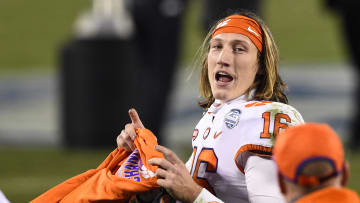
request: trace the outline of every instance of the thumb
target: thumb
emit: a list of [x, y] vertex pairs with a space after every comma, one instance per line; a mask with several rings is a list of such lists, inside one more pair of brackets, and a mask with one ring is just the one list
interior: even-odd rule
[[144, 128], [144, 125], [142, 123], [136, 110], [132, 108], [132, 109], [129, 110], [129, 115], [133, 125], [134, 125], [134, 128]]

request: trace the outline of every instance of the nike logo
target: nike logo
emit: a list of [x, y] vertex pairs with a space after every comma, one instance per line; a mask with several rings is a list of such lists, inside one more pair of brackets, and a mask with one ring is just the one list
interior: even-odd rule
[[260, 35], [249, 26], [248, 28], [248, 32], [249, 31], [256, 35], [257, 36], [258, 36]]
[[215, 139], [222, 134], [221, 130], [219, 133], [215, 132], [214, 136], [214, 140]]
[[224, 26], [228, 24], [228, 22], [232, 19], [228, 19], [219, 24], [218, 25], [216, 28], [217, 29]]

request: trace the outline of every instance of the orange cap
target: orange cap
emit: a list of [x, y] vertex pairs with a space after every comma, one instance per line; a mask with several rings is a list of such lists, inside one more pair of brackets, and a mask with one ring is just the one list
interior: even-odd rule
[[[280, 133], [276, 138], [274, 148], [274, 159], [278, 167], [280, 174], [287, 179], [295, 183], [305, 186], [312, 186], [319, 185], [324, 180], [337, 175], [343, 171], [344, 165], [344, 150], [341, 141], [335, 131], [330, 126], [326, 124], [307, 123], [287, 128]], [[326, 177], [302, 176], [298, 176], [304, 166], [311, 161], [317, 161], [322, 160], [328, 161], [334, 167], [334, 172], [330, 175]]]
[[255, 20], [245, 16], [239, 15], [233, 15], [226, 18], [218, 24], [214, 31], [212, 35], [212, 37], [216, 36], [217, 34], [226, 33], [237, 33], [242, 34], [248, 37], [254, 44], [261, 53], [262, 51], [262, 34], [261, 29], [259, 25]]

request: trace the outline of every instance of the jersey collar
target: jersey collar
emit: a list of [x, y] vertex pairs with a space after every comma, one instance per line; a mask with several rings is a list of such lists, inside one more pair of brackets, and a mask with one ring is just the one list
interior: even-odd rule
[[211, 113], [215, 114], [225, 105], [231, 104], [231, 103], [236, 101], [242, 103], [248, 102], [249, 101], [254, 97], [255, 93], [255, 89], [252, 89], [249, 94], [249, 98], [246, 94], [244, 94], [234, 99], [227, 102], [224, 102], [220, 100], [216, 99], [215, 100], [213, 104], [209, 108], [207, 113], [211, 114]]

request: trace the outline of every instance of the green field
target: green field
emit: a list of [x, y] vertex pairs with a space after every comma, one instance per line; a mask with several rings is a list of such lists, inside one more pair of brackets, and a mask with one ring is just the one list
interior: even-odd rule
[[[0, 71], [27, 71], [35, 69], [49, 69], [53, 70], [57, 63], [57, 51], [73, 34], [74, 22], [84, 11], [90, 7], [91, 1], [83, 0], [72, 1], [68, 0], [56, 1], [39, 0], [35, 1], [19, 0], [15, 1], [5, 0], [0, 3]], [[282, 63], [327, 63], [344, 61], [345, 56], [342, 37], [341, 37], [337, 18], [329, 13], [322, 5], [323, 1], [304, 0], [300, 1], [276, 0], [278, 1], [265, 1], [265, 14], [264, 19], [272, 30], [280, 49]], [[185, 65], [191, 62], [195, 53], [199, 46], [203, 35], [201, 31], [201, 1], [190, 1], [184, 23], [181, 58], [180, 62]]]
[[111, 150], [105, 152], [103, 151], [71, 151], [56, 149], [39, 149], [7, 148], [0, 148], [0, 161], [2, 164], [0, 168], [0, 188], [6, 195], [10, 201], [16, 203], [27, 202], [43, 192], [68, 178], [92, 168], [96, 168]]

